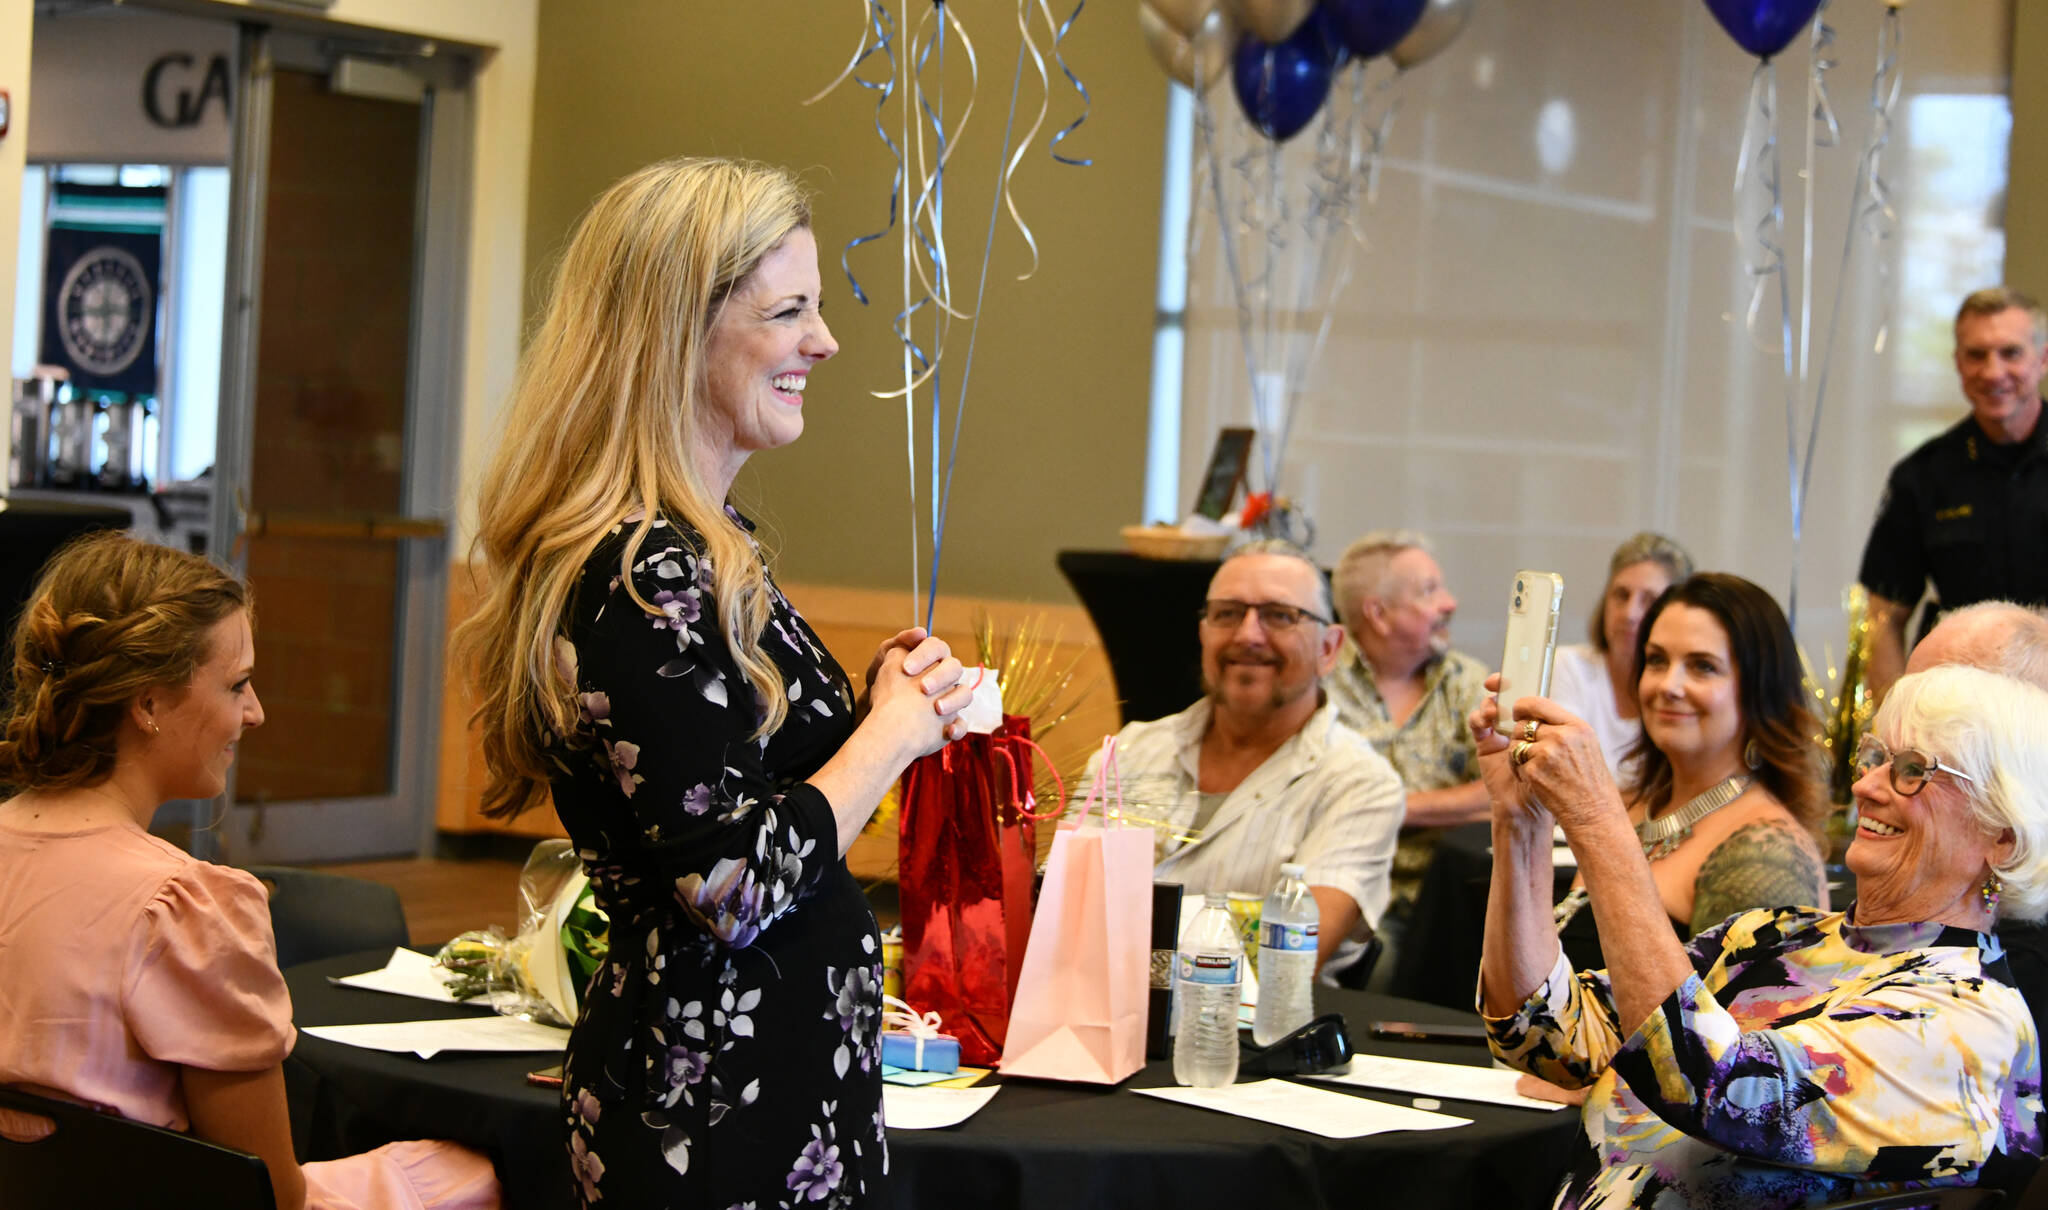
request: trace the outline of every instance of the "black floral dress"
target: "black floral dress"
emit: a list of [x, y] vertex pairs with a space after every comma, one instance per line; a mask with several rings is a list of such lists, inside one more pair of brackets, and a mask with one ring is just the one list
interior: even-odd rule
[[748, 738], [760, 718], [756, 697], [720, 635], [710, 565], [693, 530], [657, 520], [630, 571], [640, 595], [663, 612], [651, 617], [627, 595], [619, 560], [631, 523], [621, 525], [590, 557], [556, 654], [578, 687], [582, 714], [575, 732], [552, 742], [554, 802], [611, 921], [610, 956], [587, 987], [569, 1048], [563, 1092], [571, 1161], [582, 1203], [638, 1208], [833, 1207], [887, 1204], [879, 1055], [880, 941], [874, 916], [838, 853], [830, 804], [804, 780], [826, 762], [854, 729], [847, 677], [773, 583], [772, 621], [760, 640], [788, 681], [788, 720], [762, 743]]

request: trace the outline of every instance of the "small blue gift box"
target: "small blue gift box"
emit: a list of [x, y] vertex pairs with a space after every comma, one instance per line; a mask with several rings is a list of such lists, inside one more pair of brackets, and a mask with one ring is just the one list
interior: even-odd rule
[[955, 1036], [943, 1033], [923, 1039], [920, 1053], [920, 1039], [906, 1030], [885, 1030], [882, 1034], [882, 1062], [886, 1065], [909, 1070], [950, 1073], [957, 1071], [960, 1065], [959, 1042]]

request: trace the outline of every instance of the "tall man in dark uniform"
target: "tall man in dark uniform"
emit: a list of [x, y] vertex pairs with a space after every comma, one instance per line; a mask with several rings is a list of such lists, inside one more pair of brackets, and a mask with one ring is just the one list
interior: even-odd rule
[[[2041, 424], [2041, 383], [2048, 364], [2048, 317], [2033, 299], [2007, 288], [1973, 292], [1960, 306], [1955, 324], [1955, 363], [1972, 415], [1916, 449], [1892, 469], [1863, 557], [1859, 578], [1870, 595], [1871, 640], [1869, 682], [1876, 694], [1884, 693], [1905, 667], [1905, 623], [1931, 578], [1938, 612], [1997, 598], [2031, 605], [2048, 604], [2048, 425]], [[1921, 633], [1931, 627], [1937, 613], [1930, 612]]]

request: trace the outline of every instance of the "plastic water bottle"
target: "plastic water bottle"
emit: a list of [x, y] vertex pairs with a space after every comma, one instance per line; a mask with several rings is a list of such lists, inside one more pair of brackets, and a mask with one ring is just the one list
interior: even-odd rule
[[1269, 1046], [1314, 1019], [1312, 995], [1319, 941], [1319, 909], [1306, 883], [1303, 865], [1283, 863], [1279, 880], [1262, 904], [1258, 964], [1260, 974], [1258, 1002], [1254, 1013], [1253, 1040], [1259, 1047]]
[[1223, 893], [1208, 893], [1204, 905], [1179, 941], [1175, 972], [1181, 1003], [1173, 1060], [1175, 1081], [1180, 1085], [1206, 1088], [1227, 1086], [1235, 1082], [1238, 1066], [1238, 1012], [1245, 955]]

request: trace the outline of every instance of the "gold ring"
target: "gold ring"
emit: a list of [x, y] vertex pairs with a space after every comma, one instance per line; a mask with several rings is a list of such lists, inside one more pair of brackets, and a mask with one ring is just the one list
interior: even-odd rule
[[1534, 745], [1531, 741], [1524, 739], [1516, 742], [1511, 749], [1511, 761], [1514, 766], [1519, 767], [1527, 763], [1533, 750]]
[[1533, 743], [1537, 739], [1538, 720], [1530, 719], [1525, 722], [1522, 731], [1522, 738], [1526, 741]]

